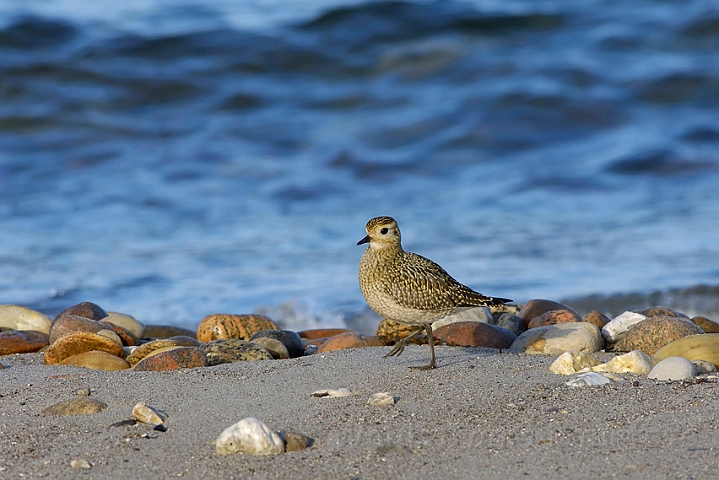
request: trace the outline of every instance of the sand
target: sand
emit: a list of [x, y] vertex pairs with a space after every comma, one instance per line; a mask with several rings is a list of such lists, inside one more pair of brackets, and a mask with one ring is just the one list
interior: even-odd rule
[[[357, 349], [286, 360], [235, 363], [206, 368], [167, 372], [93, 371], [75, 367], [42, 366], [42, 353], [0, 357], [5, 369], [0, 372], [0, 478], [132, 479], [137, 478], [387, 479], [418, 478], [716, 478], [719, 465], [719, 389], [713, 378], [698, 384], [659, 384], [642, 376], [624, 375], [624, 381], [603, 387], [570, 388], [564, 385], [567, 379], [547, 371], [553, 357], [508, 354], [489, 349], [437, 347], [438, 369], [419, 372], [406, 367], [427, 362], [427, 347], [410, 346], [400, 358], [382, 359], [388, 347]], [[213, 442], [225, 428], [248, 416], [260, 418], [276, 431], [289, 430], [309, 435], [316, 441], [310, 449], [275, 456], [217, 455]], [[74, 397], [75, 389], [92, 388], [91, 397], [104, 401], [109, 407], [98, 414], [61, 417], [40, 414], [46, 406]], [[150, 425], [110, 426], [131, 416], [132, 406], [141, 401], [168, 413], [166, 433], [154, 431]], [[395, 406], [366, 407], [372, 393], [390, 391], [400, 399]], [[341, 398], [317, 398], [310, 395], [315, 389], [348, 387], [354, 395]], [[71, 468], [71, 460], [84, 460], [92, 466], [89, 470]]]

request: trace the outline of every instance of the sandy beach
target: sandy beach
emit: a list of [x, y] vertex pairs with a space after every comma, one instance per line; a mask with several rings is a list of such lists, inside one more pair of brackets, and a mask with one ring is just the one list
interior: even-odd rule
[[[715, 478], [719, 462], [716, 453], [719, 447], [717, 387], [715, 378], [692, 384], [663, 384], [638, 376], [622, 374], [623, 381], [600, 387], [571, 388], [565, 385], [567, 378], [549, 372], [548, 367], [555, 357], [509, 354], [482, 348], [437, 347], [438, 368], [432, 371], [414, 371], [406, 367], [426, 362], [427, 347], [410, 346], [399, 359], [382, 359], [388, 347], [347, 350], [286, 360], [243, 362], [169, 372], [101, 371], [42, 364], [42, 353], [0, 357], [0, 432], [2, 436], [0, 478], [268, 478], [327, 479], [424, 478]], [[310, 449], [273, 456], [217, 455], [213, 442], [225, 428], [246, 417], [258, 417], [276, 431], [291, 430], [314, 438]], [[106, 402], [108, 409], [93, 415], [47, 416], [40, 413], [47, 406], [76, 397], [75, 390], [91, 388], [91, 397]], [[167, 413], [167, 432], [154, 431], [150, 425], [112, 426], [131, 417], [133, 405], [142, 401]], [[391, 392], [399, 399], [394, 406], [366, 407], [367, 399], [376, 392]], [[312, 398], [314, 390], [341, 387], [351, 389], [353, 396], [338, 398]], [[91, 469], [72, 468], [71, 460], [86, 460]]]

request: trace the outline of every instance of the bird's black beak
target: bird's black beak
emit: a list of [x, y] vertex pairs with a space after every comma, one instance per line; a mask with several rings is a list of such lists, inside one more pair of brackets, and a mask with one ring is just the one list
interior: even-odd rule
[[357, 241], [357, 245], [361, 245], [367, 243], [371, 241], [371, 237], [368, 235], [366, 236], [358, 242]]

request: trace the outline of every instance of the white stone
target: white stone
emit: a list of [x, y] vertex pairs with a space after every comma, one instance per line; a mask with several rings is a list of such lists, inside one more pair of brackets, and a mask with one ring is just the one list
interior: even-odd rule
[[81, 459], [75, 459], [70, 462], [71, 467], [77, 469], [91, 469], [91, 465], [86, 461]]
[[601, 386], [610, 383], [611, 380], [605, 376], [599, 373], [593, 372], [589, 372], [581, 375], [566, 382], [566, 385], [573, 387], [596, 386]]
[[634, 325], [646, 319], [646, 316], [635, 312], [626, 311], [609, 322], [603, 327], [601, 333], [608, 343], [615, 343]]
[[393, 394], [389, 392], [380, 392], [371, 396], [367, 402], [367, 406], [375, 406], [394, 405], [396, 404], [396, 400]]
[[133, 340], [137, 344], [139, 344], [145, 334], [146, 329], [145, 325], [140, 322], [132, 316], [126, 314], [115, 312], [108, 312], [108, 316], [101, 319], [101, 321], [118, 326], [124, 330]]
[[572, 322], [533, 328], [523, 333], [514, 341], [509, 350], [513, 352], [533, 354], [559, 355], [565, 352], [574, 351], [593, 353], [602, 349], [602, 338], [599, 330], [595, 325], [585, 322]]
[[328, 389], [318, 390], [310, 394], [315, 397], [344, 397], [352, 395], [351, 391], [346, 388], [341, 388], [337, 389]]
[[432, 324], [432, 328], [435, 329], [448, 324], [459, 322], [473, 322], [493, 324], [494, 323], [491, 311], [486, 307], [474, 307], [470, 308], [461, 308], [456, 312], [437, 321]]
[[245, 453], [253, 455], [271, 455], [284, 453], [285, 449], [285, 445], [280, 436], [276, 433], [270, 430], [268, 426], [259, 419], [248, 417], [225, 429], [218, 438], [215, 443], [217, 453], [223, 455], [235, 453]]
[[592, 367], [590, 370], [597, 372], [630, 373], [645, 375], [649, 373], [654, 366], [652, 359], [646, 354], [638, 350], [633, 351], [622, 355], [617, 356], [608, 362]]
[[566, 375], [570, 375], [592, 367], [600, 364], [600, 362], [593, 357], [584, 352], [570, 351], [560, 355], [549, 367], [550, 371], [556, 374]]
[[157, 425], [164, 423], [164, 418], [163, 420], [164, 413], [151, 407], [147, 405], [143, 402], [139, 402], [133, 409], [133, 417], [139, 422], [148, 424]]
[[648, 377], [652, 379], [663, 381], [674, 381], [685, 380], [693, 378], [696, 376], [696, 370], [694, 364], [690, 361], [682, 357], [669, 357], [663, 360], [662, 360], [649, 372]]
[[41, 313], [22, 306], [14, 305], [0, 305], [0, 328], [8, 330], [28, 330], [39, 331], [46, 334], [49, 334], [52, 324], [51, 318]]

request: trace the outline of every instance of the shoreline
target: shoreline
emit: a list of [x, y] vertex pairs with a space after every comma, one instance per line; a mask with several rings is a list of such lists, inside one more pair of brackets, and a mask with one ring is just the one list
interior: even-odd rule
[[[382, 359], [389, 346], [344, 350], [293, 359], [234, 363], [202, 368], [160, 372], [98, 371], [75, 367], [42, 365], [42, 353], [0, 356], [5, 369], [0, 372], [0, 429], [3, 439], [0, 477], [63, 478], [128, 478], [153, 475], [159, 478], [417, 478], [424, 475], [439, 478], [605, 478], [711, 478], [719, 463], [715, 454], [719, 438], [716, 376], [696, 383], [660, 383], [639, 375], [622, 374], [622, 381], [599, 387], [572, 388], [565, 385], [569, 377], [552, 374], [548, 368], [555, 356], [500, 353], [492, 349], [437, 346], [438, 369], [418, 372], [406, 367], [426, 361], [426, 346], [409, 346], [400, 358]], [[250, 415], [262, 420], [274, 431], [289, 430], [311, 436], [315, 444], [305, 450], [266, 457], [216, 454], [213, 442], [225, 428]], [[45, 416], [40, 412], [48, 406], [74, 397], [76, 389], [91, 388], [91, 397], [107, 403], [108, 409], [93, 415]], [[167, 432], [153, 431], [151, 425], [110, 426], [131, 417], [132, 407], [140, 401], [167, 413]], [[367, 399], [376, 392], [390, 392], [399, 398], [395, 406], [366, 407]], [[354, 395], [340, 398], [317, 398], [310, 395], [317, 389], [347, 387]], [[78, 459], [90, 463], [90, 470], [71, 468], [70, 461]]]

